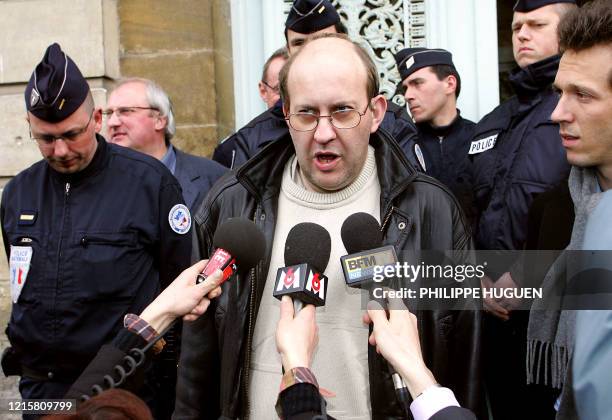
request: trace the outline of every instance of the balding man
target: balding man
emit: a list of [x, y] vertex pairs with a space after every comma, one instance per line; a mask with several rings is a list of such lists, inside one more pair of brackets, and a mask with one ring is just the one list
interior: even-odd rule
[[[378, 72], [373, 62], [362, 48], [343, 35], [325, 34], [306, 43], [284, 66], [280, 80], [284, 114], [289, 126], [289, 133], [260, 152], [224, 182], [218, 182], [196, 216], [198, 241], [202, 256], [211, 254], [211, 239], [219, 225], [229, 217], [244, 217], [255, 221], [262, 230], [269, 244], [262, 262], [250, 273], [242, 273], [224, 285], [227, 289], [204, 318], [185, 327], [177, 390], [176, 417], [272, 418], [276, 416], [273, 408], [282, 374], [274, 338], [280, 303], [271, 296], [277, 268], [284, 266], [283, 253], [288, 233], [295, 224], [314, 221], [327, 229], [331, 236], [331, 253], [325, 274], [329, 279], [326, 306], [317, 310], [320, 328], [320, 345], [313, 364], [321, 384], [339, 393], [329, 402], [328, 411], [333, 417], [362, 419], [404, 416], [385, 364], [373, 347], [367, 347], [369, 329], [361, 323], [361, 295], [347, 293], [339, 258], [347, 253], [340, 236], [341, 222], [355, 212], [367, 212], [382, 223], [383, 243], [394, 244], [397, 250], [465, 250], [471, 248], [471, 239], [457, 203], [449, 192], [434, 180], [418, 173], [407, 161], [396, 141], [380, 127], [386, 110], [386, 100], [379, 92]], [[430, 367], [438, 379], [455, 391], [461, 404], [475, 409], [479, 408], [479, 312], [434, 310], [419, 313], [425, 327], [422, 337]]]
[[[231, 168], [237, 168], [273, 141], [283, 137], [289, 132], [282, 110], [282, 104], [279, 100], [274, 106], [258, 116], [236, 132], [221, 142], [215, 151], [213, 159]], [[289, 13], [285, 25], [286, 47], [290, 55], [296, 53], [308, 38], [325, 33], [347, 33], [335, 8], [329, 0], [295, 0]], [[420, 164], [412, 152], [412, 148], [416, 134], [416, 129], [405, 109], [389, 102], [382, 124], [382, 128], [388, 131], [400, 144], [405, 150], [411, 150], [406, 156], [417, 169], [421, 169]]]

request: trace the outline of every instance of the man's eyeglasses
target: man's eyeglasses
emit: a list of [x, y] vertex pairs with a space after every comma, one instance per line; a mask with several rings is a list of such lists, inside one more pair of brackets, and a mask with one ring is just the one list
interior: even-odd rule
[[350, 129], [360, 125], [361, 117], [365, 115], [368, 107], [367, 105], [362, 113], [355, 109], [348, 109], [335, 111], [328, 115], [318, 115], [308, 112], [301, 112], [290, 114], [285, 118], [290, 126], [294, 130], [303, 132], [312, 131], [316, 129], [321, 118], [328, 118], [333, 126], [338, 129]]
[[139, 110], [148, 110], [159, 111], [159, 109], [155, 107], [148, 107], [132, 106], [130, 107], [118, 107], [114, 109], [107, 109], [102, 111], [103, 117], [110, 118], [114, 114], [116, 114], [118, 118], [128, 117]]
[[276, 86], [272, 86], [267, 83], [266, 81], [262, 80], [262, 82], [264, 85], [275, 93], [277, 94], [280, 93], [280, 86], [278, 83]]
[[92, 120], [95, 110], [92, 112], [86, 125], [81, 128], [69, 131], [65, 133], [61, 134], [57, 136], [48, 134], [33, 135], [30, 126], [30, 138], [36, 141], [42, 146], [50, 146], [54, 144], [56, 140], [61, 139], [66, 142], [75, 142], [88, 128]]

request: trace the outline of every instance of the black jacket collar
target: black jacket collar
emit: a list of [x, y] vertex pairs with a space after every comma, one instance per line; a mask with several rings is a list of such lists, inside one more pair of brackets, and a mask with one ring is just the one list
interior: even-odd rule
[[523, 69], [517, 68], [511, 72], [509, 79], [520, 101], [521, 100], [527, 100], [542, 91], [550, 87], [554, 81], [558, 69], [560, 58], [559, 54], [529, 65]]
[[428, 122], [421, 123], [417, 124], [420, 131], [431, 134], [437, 137], [447, 137], [454, 129], [460, 125], [461, 118], [459, 109], [457, 110], [457, 114], [455, 118], [450, 124], [443, 126], [433, 126]]
[[[287, 162], [295, 153], [294, 147], [290, 135], [288, 134], [268, 145], [255, 156], [239, 168], [236, 174], [237, 180], [252, 194], [260, 201], [277, 196], [280, 189], [283, 170]], [[407, 159], [397, 143], [384, 129], [380, 129], [370, 136], [370, 145], [374, 147], [378, 174], [381, 190], [381, 199], [383, 203], [389, 203], [396, 196], [417, 176], [417, 172]]]
[[78, 172], [70, 174], [63, 174], [54, 170], [49, 165], [49, 169], [52, 175], [58, 180], [63, 183], [69, 183], [76, 185], [87, 179], [96, 175], [106, 167], [110, 158], [109, 148], [110, 148], [103, 136], [96, 134], [97, 146], [94, 156], [88, 166], [84, 169]]

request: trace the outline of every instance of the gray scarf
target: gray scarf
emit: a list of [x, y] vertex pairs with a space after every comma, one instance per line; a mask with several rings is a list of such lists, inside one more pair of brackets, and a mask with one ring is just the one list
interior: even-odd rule
[[[558, 389], [562, 388], [561, 405], [557, 417], [567, 418], [572, 411], [573, 399], [570, 394], [571, 386], [563, 387], [563, 383], [568, 383], [572, 372], [568, 372], [568, 365], [571, 358], [574, 344], [575, 310], [561, 310], [562, 294], [565, 285], [566, 271], [572, 257], [563, 252], [549, 270], [542, 284], [544, 299], [534, 301], [531, 309], [527, 334], [527, 356], [526, 363], [528, 383], [548, 385]], [[597, 205], [602, 195], [599, 188], [595, 169], [572, 167], [569, 179], [569, 187], [575, 210], [575, 218], [570, 243], [565, 250], [581, 250], [588, 216]]]

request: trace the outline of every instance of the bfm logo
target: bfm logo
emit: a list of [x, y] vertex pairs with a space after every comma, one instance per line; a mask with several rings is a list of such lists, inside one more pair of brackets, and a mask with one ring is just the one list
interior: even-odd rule
[[325, 299], [325, 288], [324, 279], [321, 278], [319, 273], [314, 272], [310, 270], [308, 280], [306, 285], [306, 289], [311, 291], [315, 294], [320, 296], [318, 297], [323, 300]]
[[280, 280], [278, 283], [276, 291], [278, 292], [284, 289], [289, 289], [298, 288], [300, 284], [300, 271], [299, 266], [295, 271], [293, 267], [289, 267], [284, 271], [282, 272]]
[[363, 269], [375, 266], [376, 264], [376, 259], [374, 255], [364, 256], [346, 260], [349, 272], [351, 271]]

